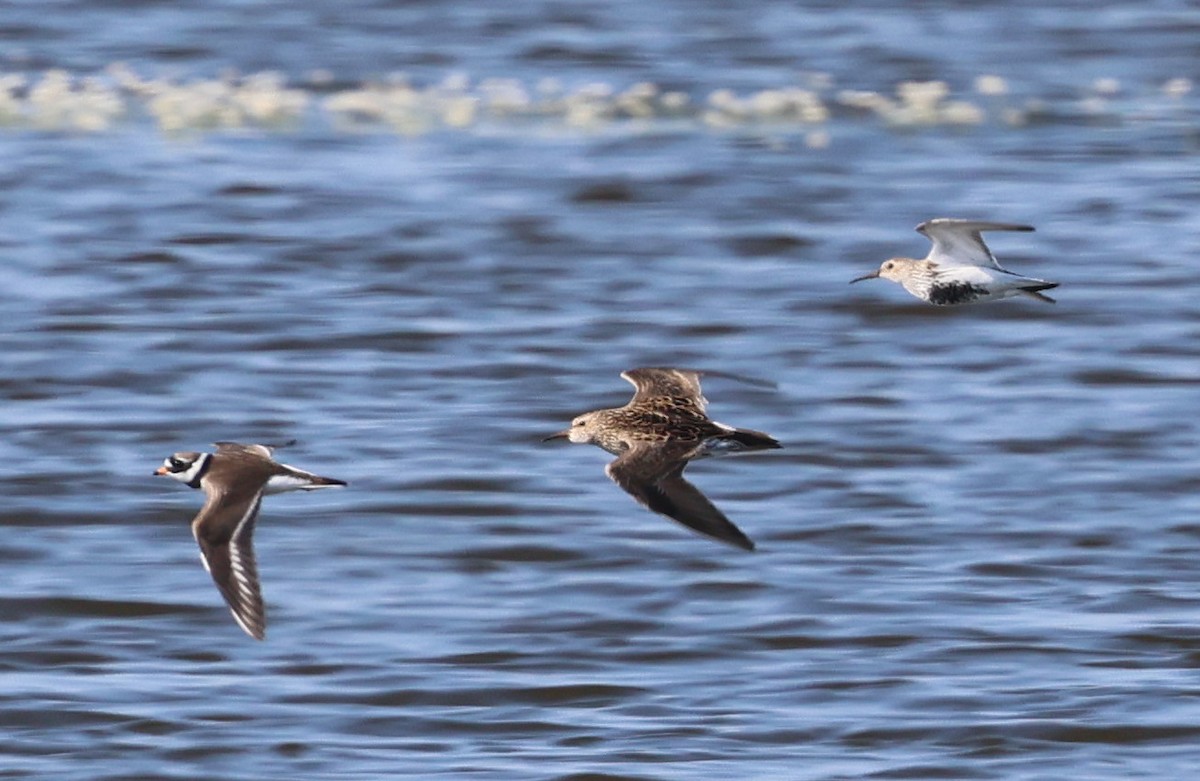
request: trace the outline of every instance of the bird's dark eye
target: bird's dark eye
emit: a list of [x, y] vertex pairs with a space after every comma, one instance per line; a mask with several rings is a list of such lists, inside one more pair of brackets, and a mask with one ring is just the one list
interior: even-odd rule
[[187, 466], [187, 462], [183, 460], [173, 456], [169, 458], [169, 463], [171, 467], [174, 471], [179, 471]]
[[573, 428], [574, 427], [579, 427], [583, 425], [584, 425], [584, 421], [578, 420], [572, 423]]
[[888, 270], [892, 269], [895, 265], [890, 261], [884, 264], [884, 268]]

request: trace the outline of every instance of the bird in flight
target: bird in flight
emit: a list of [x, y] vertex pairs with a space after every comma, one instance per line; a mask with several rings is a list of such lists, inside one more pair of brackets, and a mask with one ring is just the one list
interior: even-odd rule
[[574, 419], [570, 428], [547, 437], [545, 441], [562, 438], [575, 443], [595, 444], [618, 457], [605, 468], [606, 474], [641, 504], [701, 534], [747, 550], [754, 550], [754, 543], [682, 475], [689, 462], [704, 457], [779, 448], [781, 443], [765, 433], [728, 426], [708, 418], [700, 386], [700, 372], [668, 368], [635, 368], [620, 374], [636, 388], [633, 398], [624, 407], [587, 412]]
[[995, 300], [1023, 295], [1054, 304], [1054, 300], [1041, 292], [1057, 287], [1058, 283], [1016, 274], [1001, 267], [982, 239], [981, 231], [1004, 231], [1033, 232], [1033, 226], [1003, 223], [940, 218], [921, 223], [916, 229], [932, 241], [932, 248], [924, 259], [896, 257], [884, 261], [878, 270], [855, 279], [851, 283], [876, 278], [887, 279], [901, 284], [909, 293], [933, 305], [943, 306]]

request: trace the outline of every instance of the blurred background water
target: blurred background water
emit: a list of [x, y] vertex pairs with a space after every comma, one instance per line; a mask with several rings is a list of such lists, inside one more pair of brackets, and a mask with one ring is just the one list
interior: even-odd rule
[[[1200, 11], [1194, 2], [924, 3], [512, 2], [63, 2], [9, 3], [0, 12], [0, 214], [2, 230], [0, 507], [0, 776], [63, 779], [519, 779], [1184, 778], [1200, 761], [1197, 437], [1200, 221]], [[631, 390], [617, 374], [638, 364], [706, 367], [777, 382], [776, 390], [711, 378], [704, 386], [716, 419], [773, 433], [785, 450], [694, 466], [688, 474], [760, 547], [753, 555], [716, 545], [640, 508], [603, 476], [604, 452], [539, 443], [580, 411], [625, 403]], [[201, 566], [188, 526], [203, 497], [150, 474], [166, 454], [219, 440], [292, 440], [282, 460], [351, 482], [346, 491], [268, 499], [255, 534], [270, 623], [265, 644], [239, 632]], [[1025, 300], [948, 311], [923, 306], [892, 284], [845, 285], [889, 256], [927, 251], [913, 225], [935, 215], [1030, 222], [1037, 233], [992, 235], [991, 248], [1014, 270], [1062, 282], [1055, 307]]]

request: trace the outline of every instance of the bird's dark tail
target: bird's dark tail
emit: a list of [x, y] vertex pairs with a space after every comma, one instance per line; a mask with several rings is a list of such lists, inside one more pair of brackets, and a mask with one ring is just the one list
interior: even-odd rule
[[304, 491], [335, 487], [341, 487], [349, 484], [345, 481], [334, 478], [328, 478], [309, 473], [303, 475], [308, 479], [308, 483], [297, 487]]
[[747, 451], [769, 449], [778, 449], [783, 446], [774, 438], [762, 432], [748, 429], [736, 429], [729, 433], [726, 439], [738, 444], [738, 450]]
[[1059, 283], [1046, 282], [1038, 284], [1026, 286], [1021, 288], [1021, 292], [1033, 298], [1049, 303], [1056, 303], [1055, 299], [1045, 295], [1040, 292], [1058, 287]]

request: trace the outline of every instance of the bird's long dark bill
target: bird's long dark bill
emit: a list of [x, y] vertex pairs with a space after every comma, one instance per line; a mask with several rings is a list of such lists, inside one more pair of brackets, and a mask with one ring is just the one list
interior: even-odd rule
[[545, 437], [542, 441], [545, 442], [558, 439], [567, 439], [569, 435], [569, 430], [564, 430]]
[[873, 272], [863, 276], [857, 278], [850, 281], [850, 284], [866, 280], [872, 279], [879, 278], [880, 272], [877, 270]]

